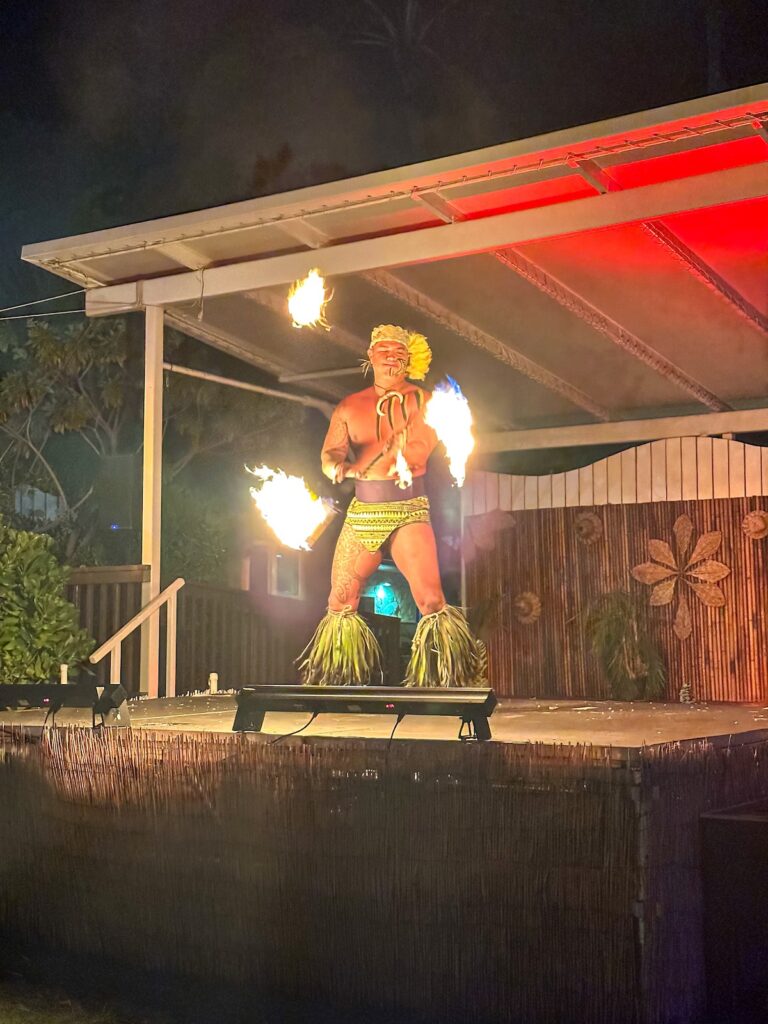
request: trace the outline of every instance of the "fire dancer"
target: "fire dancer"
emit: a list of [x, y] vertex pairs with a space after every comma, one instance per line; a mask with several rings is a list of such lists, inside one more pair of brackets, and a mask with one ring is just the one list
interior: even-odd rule
[[382, 562], [382, 549], [387, 543], [393, 560], [406, 579], [422, 617], [415, 634], [405, 682], [409, 686], [468, 686], [484, 684], [485, 656], [484, 646], [472, 635], [462, 610], [447, 604], [440, 580], [436, 546], [424, 480], [428, 458], [437, 444], [436, 432], [424, 421], [428, 393], [412, 381], [425, 379], [432, 358], [425, 336], [394, 325], [380, 325], [373, 330], [365, 369], [373, 370], [373, 385], [346, 398], [334, 410], [322, 451], [322, 470], [335, 484], [354, 478], [356, 488], [335, 550], [328, 609], [304, 655], [300, 670], [304, 684], [326, 685], [367, 684], [381, 657], [374, 635], [357, 611], [364, 584]]

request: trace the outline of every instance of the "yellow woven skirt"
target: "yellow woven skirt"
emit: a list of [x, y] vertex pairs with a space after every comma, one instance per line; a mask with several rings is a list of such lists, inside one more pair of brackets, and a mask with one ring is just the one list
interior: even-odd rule
[[376, 552], [396, 530], [411, 523], [430, 522], [430, 511], [429, 500], [425, 495], [399, 501], [381, 502], [362, 502], [353, 497], [347, 512], [344, 529], [351, 529], [357, 538], [368, 551]]

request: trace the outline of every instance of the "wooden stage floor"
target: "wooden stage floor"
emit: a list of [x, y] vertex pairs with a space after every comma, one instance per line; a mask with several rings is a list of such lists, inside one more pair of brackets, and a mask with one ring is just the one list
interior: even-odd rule
[[[738, 704], [679, 704], [549, 700], [535, 698], [502, 700], [490, 719], [493, 740], [506, 743], [585, 744], [604, 747], [631, 748], [685, 740], [717, 737], [742, 742], [762, 732], [768, 739], [768, 707]], [[130, 701], [133, 727], [160, 730], [230, 732], [235, 712], [234, 695], [222, 693], [214, 695], [203, 694], [167, 699]], [[395, 721], [390, 715], [321, 715], [300, 735], [309, 736], [387, 739]], [[452, 718], [406, 717], [396, 731], [395, 740], [454, 740], [458, 732], [458, 720]], [[262, 732], [279, 736], [300, 728], [307, 720], [307, 714], [267, 714]], [[44, 716], [39, 709], [0, 711], [0, 725], [39, 726]], [[57, 725], [90, 724], [90, 712], [84, 709], [64, 709], [56, 717]]]

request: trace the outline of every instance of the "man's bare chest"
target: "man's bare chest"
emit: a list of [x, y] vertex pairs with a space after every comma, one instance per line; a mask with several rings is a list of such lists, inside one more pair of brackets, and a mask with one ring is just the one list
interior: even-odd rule
[[422, 405], [421, 392], [409, 391], [404, 393], [392, 392], [371, 396], [370, 400], [360, 401], [349, 413], [347, 422], [350, 440], [356, 446], [363, 446], [386, 439], [408, 427], [414, 426], [422, 416]]

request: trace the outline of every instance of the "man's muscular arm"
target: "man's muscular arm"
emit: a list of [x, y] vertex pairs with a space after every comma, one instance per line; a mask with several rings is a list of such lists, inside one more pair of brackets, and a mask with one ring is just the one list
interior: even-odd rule
[[336, 484], [343, 480], [348, 467], [346, 461], [350, 446], [349, 433], [343, 406], [339, 404], [333, 412], [322, 450], [321, 458], [322, 472]]

